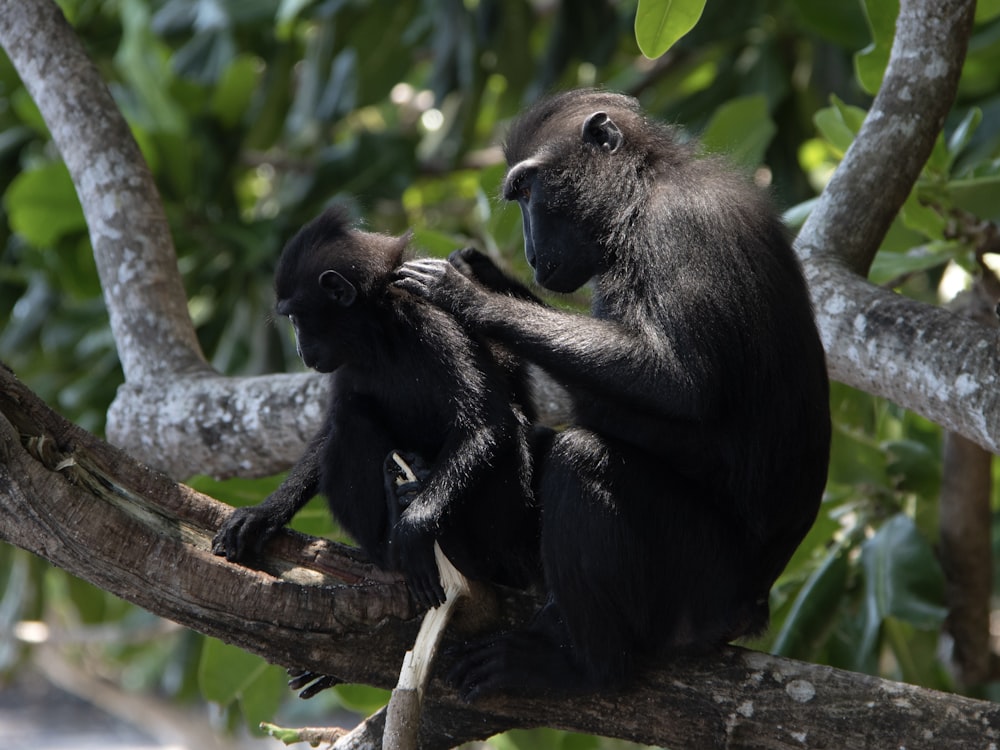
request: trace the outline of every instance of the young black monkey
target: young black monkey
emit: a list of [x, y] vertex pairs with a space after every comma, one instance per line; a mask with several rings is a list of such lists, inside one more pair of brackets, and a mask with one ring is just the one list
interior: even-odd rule
[[[466, 332], [445, 311], [391, 286], [409, 240], [353, 230], [344, 211], [331, 208], [304, 227], [285, 247], [276, 270], [276, 312], [289, 318], [295, 329], [299, 354], [307, 366], [330, 375], [332, 397], [325, 423], [280, 488], [258, 506], [236, 509], [214, 538], [213, 551], [234, 561], [260, 549], [318, 490], [326, 496], [334, 516], [376, 564], [403, 572], [416, 601], [430, 607], [445, 600], [432, 547], [436, 540], [448, 558], [466, 577], [515, 586], [526, 586], [538, 573], [538, 513], [531, 490], [531, 455], [527, 444], [532, 412], [518, 363], [508, 352]], [[399, 494], [384, 482], [383, 462], [395, 450], [425, 469], [418, 491], [401, 507]]]
[[574, 423], [554, 437], [537, 470], [543, 514], [541, 549], [548, 599], [532, 625], [467, 646], [452, 677], [467, 698], [498, 691], [569, 691], [619, 684], [653, 653], [703, 651], [767, 627], [769, 590], [816, 517], [825, 484], [830, 436], [827, 372], [806, 283], [780, 221], [760, 191], [715, 159], [700, 157], [668, 128], [645, 117], [634, 98], [597, 91], [569, 91], [541, 101], [518, 118], [507, 137], [504, 197], [521, 207], [526, 255], [539, 285], [564, 293], [593, 282], [591, 318], [538, 305], [512, 281], [496, 282], [497, 272], [484, 257], [462, 251], [453, 262], [415, 261], [405, 264], [399, 286], [449, 310], [470, 329], [504, 343], [520, 356], [535, 362], [569, 389], [575, 404]]

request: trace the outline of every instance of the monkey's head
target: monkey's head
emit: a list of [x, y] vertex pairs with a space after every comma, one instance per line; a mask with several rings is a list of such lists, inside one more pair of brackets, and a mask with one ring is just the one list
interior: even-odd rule
[[303, 227], [285, 246], [275, 272], [276, 312], [289, 318], [295, 331], [297, 350], [305, 365], [321, 372], [331, 372], [341, 365], [355, 360], [368, 350], [372, 337], [377, 335], [377, 307], [387, 289], [392, 271], [400, 264], [409, 239], [358, 231], [352, 228], [348, 215], [342, 208], [334, 207], [327, 210]]
[[623, 95], [593, 90], [574, 90], [543, 99], [520, 116], [509, 131], [504, 150], [509, 169], [503, 185], [503, 198], [518, 202], [522, 215], [526, 256], [540, 285], [557, 292], [571, 292], [608, 268], [631, 218], [651, 189], [648, 178], [662, 160], [678, 151], [668, 130], [645, 119], [636, 100]]

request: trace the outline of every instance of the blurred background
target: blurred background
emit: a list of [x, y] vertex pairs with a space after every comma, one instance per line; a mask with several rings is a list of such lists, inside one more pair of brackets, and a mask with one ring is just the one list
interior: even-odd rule
[[[301, 370], [288, 330], [272, 321], [272, 271], [284, 241], [332, 200], [346, 204], [370, 230], [399, 234], [412, 228], [419, 253], [440, 256], [467, 244], [488, 252], [525, 280], [519, 211], [499, 201], [504, 126], [523, 106], [551, 89], [595, 85], [634, 94], [651, 115], [677, 125], [769, 188], [794, 230], [851, 142], [882, 76], [899, 1], [710, 0], [696, 28], [656, 61], [641, 56], [636, 40], [636, 0], [114, 0], [60, 0], [60, 5], [107, 82], [154, 174], [169, 217], [198, 335], [212, 365], [229, 375]], [[835, 430], [829, 487], [819, 520], [772, 593], [773, 627], [755, 648], [926, 686], [997, 698], [996, 685], [959, 683], [942, 628], [949, 611], [938, 554], [938, 501], [943, 473], [941, 428], [884, 401], [834, 383], [831, 399]], [[265, 719], [293, 725], [351, 723], [386, 699], [385, 692], [345, 685], [304, 703], [287, 690], [285, 672], [228, 646], [163, 622], [10, 546], [0, 543], [0, 745], [7, 748], [58, 747], [58, 738], [29, 735], [23, 716], [33, 706], [52, 731], [55, 706], [75, 706], [67, 692], [121, 715], [143, 731], [139, 746], [226, 747]], [[122, 377], [76, 193], [39, 113], [5, 57], [0, 58], [0, 360], [60, 412], [97, 434]], [[914, 194], [890, 232], [872, 270], [871, 280], [933, 304], [951, 304], [993, 272], [967, 226], [994, 227], [1000, 203], [1000, 1], [981, 2], [956, 108]], [[619, 748], [623, 743], [540, 730], [510, 733], [490, 741], [494, 748]], [[257, 504], [281, 479], [215, 481], [196, 476], [189, 483], [231, 504]], [[306, 532], [336, 535], [322, 503], [313, 502], [294, 524]], [[80, 718], [73, 747], [86, 746]], [[118, 747], [106, 733], [93, 747]], [[586, 308], [586, 292], [567, 302]], [[132, 731], [110, 722], [101, 731]]]

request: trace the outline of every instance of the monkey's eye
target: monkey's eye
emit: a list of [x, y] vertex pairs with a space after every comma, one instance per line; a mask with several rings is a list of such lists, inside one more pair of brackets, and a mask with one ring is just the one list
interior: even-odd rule
[[509, 173], [503, 189], [503, 197], [509, 201], [521, 201], [526, 202], [530, 201], [532, 195], [534, 182], [538, 171], [538, 166], [534, 161], [529, 159], [521, 162], [514, 166]]
[[532, 190], [531, 181], [527, 175], [522, 173], [516, 176], [514, 180], [509, 185], [505, 195], [506, 199], [526, 202], [530, 201]]

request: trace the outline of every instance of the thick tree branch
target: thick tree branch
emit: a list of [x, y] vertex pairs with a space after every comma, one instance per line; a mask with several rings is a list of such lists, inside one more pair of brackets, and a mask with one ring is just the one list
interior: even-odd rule
[[232, 380], [217, 376], [205, 362], [190, 318], [170, 233], [155, 184], [129, 130], [107, 88], [57, 6], [50, 0], [0, 0], [0, 41], [39, 108], [70, 171], [86, 217], [112, 329], [126, 380], [108, 414], [108, 436], [151, 464], [179, 478], [196, 474], [263, 476], [285, 469], [301, 454], [309, 437], [318, 429], [326, 389], [315, 375], [273, 376]]
[[[374, 567], [346, 548], [286, 531], [270, 548], [258, 572], [211, 555], [211, 537], [229, 509], [146, 468], [53, 413], [8, 372], [0, 368], [0, 537], [151, 611], [285, 665], [334, 674], [345, 679], [388, 687], [394, 684], [405, 649], [412, 645], [416, 623], [414, 610], [401, 580]], [[610, 692], [567, 700], [494, 700], [467, 706], [437, 680], [430, 686], [421, 733], [424, 748], [445, 748], [508, 728], [543, 725], [673, 747], [730, 748], [984, 747], [1000, 740], [1000, 705], [937, 692], [731, 647], [715, 657], [681, 660], [647, 672], [627, 694]], [[500, 600], [505, 622], [524, 618], [536, 604], [524, 595], [506, 595]], [[373, 737], [360, 747], [378, 747], [379, 738]]]
[[974, 0], [903, 0], [889, 66], [881, 89], [860, 132], [799, 235], [796, 245], [804, 262], [832, 377], [865, 391], [885, 397], [995, 452], [1000, 451], [1000, 396], [996, 367], [999, 340], [998, 331], [871, 285], [863, 277], [892, 220], [904, 202], [930, 153], [954, 97], [974, 14]]

